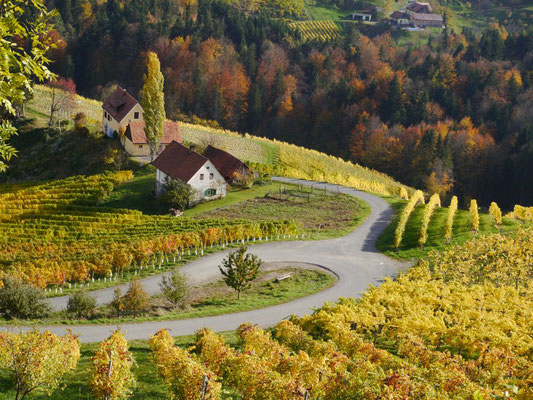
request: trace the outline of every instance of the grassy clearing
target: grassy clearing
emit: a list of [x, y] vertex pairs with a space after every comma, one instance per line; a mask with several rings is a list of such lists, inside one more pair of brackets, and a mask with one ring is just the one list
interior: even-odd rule
[[312, 239], [317, 238], [324, 239], [342, 236], [350, 232], [367, 218], [370, 212], [370, 207], [364, 202], [351, 196], [334, 194], [330, 192], [305, 189], [296, 190], [296, 187], [283, 184], [273, 185], [273, 191], [266, 197], [253, 199], [237, 204], [213, 210], [202, 214], [200, 218], [213, 218], [244, 219], [256, 221], [266, 221], [280, 218], [280, 216], [293, 220], [302, 227], [307, 237]]
[[[165, 384], [158, 374], [155, 364], [152, 359], [148, 341], [141, 340], [128, 342], [137, 365], [134, 370], [138, 384], [131, 400], [168, 400], [170, 395]], [[98, 348], [98, 344], [83, 344], [81, 350], [81, 358], [76, 370], [67, 376], [64, 381], [65, 385], [63, 390], [56, 390], [51, 397], [41, 394], [33, 395], [31, 399], [39, 400], [51, 398], [55, 400], [90, 400], [94, 399], [88, 384], [90, 380], [92, 363], [90, 359]], [[11, 389], [12, 385], [8, 377], [0, 374], [0, 400], [13, 400], [16, 393]], [[194, 336], [177, 337], [176, 344], [183, 348], [188, 348], [194, 344]], [[225, 340], [233, 346], [237, 345], [237, 338], [234, 332], [221, 334]], [[227, 400], [234, 398], [229, 394], [224, 394], [222, 399]]]
[[[404, 259], [420, 258], [425, 256], [432, 250], [442, 250], [451, 245], [461, 244], [474, 237], [471, 222], [471, 216], [468, 210], [457, 210], [454, 220], [453, 229], [453, 236], [450, 244], [446, 244], [444, 238], [445, 225], [448, 209], [446, 208], [437, 208], [432, 217], [428, 230], [428, 239], [423, 249], [420, 248], [418, 241], [422, 218], [425, 205], [418, 205], [411, 215], [407, 224], [401, 245], [397, 253], [394, 251], [394, 232], [397, 226], [398, 218], [407, 202], [402, 200], [388, 198], [388, 200], [395, 209], [396, 216], [377, 241], [377, 249], [390, 257]], [[498, 229], [494, 225], [494, 220], [489, 214], [480, 212], [479, 216], [480, 220], [479, 234], [482, 235], [494, 233], [498, 233]], [[519, 223], [511, 219], [503, 218], [502, 233], [507, 234], [515, 231]]]
[[339, 20], [346, 19], [349, 15], [349, 11], [330, 4], [325, 3], [315, 0], [305, 0], [305, 6], [306, 12], [311, 19], [320, 21], [321, 20]]
[[[176, 320], [205, 317], [254, 310], [284, 303], [322, 291], [336, 283], [336, 278], [328, 273], [316, 270], [309, 270], [288, 266], [283, 268], [268, 269], [261, 271], [260, 275], [252, 285], [251, 289], [241, 295], [241, 299], [237, 300], [235, 292], [226, 286], [222, 280], [192, 288], [182, 307], [173, 307], [161, 296], [152, 297], [152, 306], [147, 312], [136, 318], [129, 316], [117, 318], [109, 307], [105, 306], [100, 309], [98, 316], [90, 320], [74, 320], [66, 318], [62, 312], [40, 320], [24, 322], [25, 325], [48, 325], [113, 324], [136, 323], [160, 320]], [[286, 273], [293, 273], [290, 278], [277, 282], [276, 277]], [[11, 320], [6, 322], [11, 325]]]

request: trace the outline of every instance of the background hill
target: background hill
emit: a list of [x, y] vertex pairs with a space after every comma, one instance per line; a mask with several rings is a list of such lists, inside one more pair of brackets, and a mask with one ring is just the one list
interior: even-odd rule
[[448, 30], [428, 29], [416, 32], [395, 29], [383, 23], [362, 24], [347, 20], [352, 10], [378, 5], [377, 19], [389, 10], [403, 7], [407, 2], [259, 1], [123, 1], [53, 0], [48, 7], [57, 7], [56, 30], [50, 36], [58, 46], [53, 52], [54, 70], [62, 76], [73, 78], [79, 93], [102, 100], [114, 84], [119, 83], [136, 95], [141, 85], [147, 50], [155, 51], [160, 58], [165, 79], [165, 99], [167, 115], [172, 119], [209, 120], [226, 129], [284, 141], [324, 152], [386, 173], [405, 184], [465, 200], [476, 197], [484, 206], [495, 200], [508, 209], [516, 203], [529, 204], [533, 203], [533, 185], [525, 172], [531, 169], [532, 152], [531, 115], [533, 48], [530, 6], [524, 3], [458, 2], [433, 2], [437, 12], [447, 13]]

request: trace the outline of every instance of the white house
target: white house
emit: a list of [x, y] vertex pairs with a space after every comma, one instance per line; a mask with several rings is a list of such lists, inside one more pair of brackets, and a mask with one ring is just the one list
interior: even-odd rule
[[119, 133], [122, 126], [125, 128], [131, 122], [143, 122], [143, 109], [136, 99], [129, 94], [125, 89], [118, 87], [108, 99], [103, 103], [103, 115], [102, 126], [103, 132], [108, 136], [112, 138], [115, 132]]
[[156, 194], [160, 195], [164, 192], [167, 179], [178, 180], [191, 186], [193, 190], [193, 194], [190, 201], [193, 205], [203, 200], [212, 200], [225, 197], [226, 193], [226, 181], [210, 160], [175, 141], [171, 141], [152, 163], [156, 169]]

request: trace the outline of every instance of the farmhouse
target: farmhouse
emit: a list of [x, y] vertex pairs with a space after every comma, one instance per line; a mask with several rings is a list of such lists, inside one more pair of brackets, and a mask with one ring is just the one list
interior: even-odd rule
[[[128, 125], [124, 134], [120, 139], [123, 146], [127, 153], [133, 156], [150, 156], [150, 149], [146, 139], [146, 135], [144, 130], [145, 126], [145, 122], [130, 122]], [[169, 144], [173, 141], [180, 143], [182, 142], [181, 134], [178, 123], [173, 121], [165, 121], [164, 128], [164, 133], [159, 146], [157, 153], [159, 153]]]
[[161, 195], [165, 190], [165, 186], [167, 179], [178, 180], [191, 186], [193, 193], [190, 201], [193, 205], [204, 200], [212, 200], [225, 197], [226, 193], [226, 181], [210, 160], [203, 156], [189, 149], [176, 141], [172, 141], [151, 164], [156, 168], [156, 194]]
[[390, 16], [390, 20], [394, 23], [398, 25], [406, 25], [410, 23], [410, 15], [406, 13], [399, 11], [393, 11]]
[[209, 145], [204, 152], [204, 156], [208, 158], [225, 179], [226, 181], [230, 182], [234, 181], [236, 177], [248, 175], [252, 173], [248, 166], [243, 162], [229, 153], [227, 152]]
[[406, 8], [407, 12], [414, 13], [418, 14], [419, 13], [431, 14], [433, 10], [430, 4], [426, 2], [416, 2], [408, 4]]
[[444, 23], [442, 15], [436, 14], [426, 14], [422, 13], [422, 14], [415, 13], [411, 14], [410, 21], [412, 25], [419, 27], [435, 27], [442, 28], [444, 25]]
[[353, 13], [352, 14], [352, 19], [355, 20], [367, 21], [371, 21], [372, 15], [373, 14], [359, 12], [355, 12]]
[[120, 132], [120, 128], [125, 127], [131, 122], [143, 122], [143, 109], [135, 98], [128, 93], [125, 89], [118, 87], [108, 99], [103, 103], [103, 114], [102, 127], [103, 131], [107, 136], [112, 137], [116, 133]]

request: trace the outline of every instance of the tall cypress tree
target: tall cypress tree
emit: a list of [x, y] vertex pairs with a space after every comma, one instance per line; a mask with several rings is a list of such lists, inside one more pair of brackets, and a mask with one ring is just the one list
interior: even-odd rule
[[160, 62], [157, 55], [152, 52], [148, 52], [147, 72], [144, 76], [144, 85], [140, 93], [141, 101], [141, 105], [144, 111], [145, 131], [147, 141], [150, 148], [152, 162], [159, 149], [159, 145], [164, 132], [165, 113], [164, 94], [164, 79], [160, 69]]

